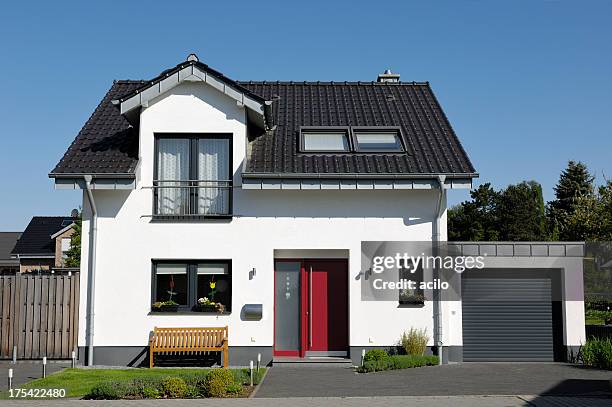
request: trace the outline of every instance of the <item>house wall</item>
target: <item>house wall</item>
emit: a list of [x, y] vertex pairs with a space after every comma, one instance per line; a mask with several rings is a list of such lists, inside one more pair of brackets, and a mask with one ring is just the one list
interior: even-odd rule
[[62, 257], [62, 247], [61, 245], [62, 239], [69, 238], [74, 234], [74, 229], [70, 229], [59, 235], [57, 236], [55, 240], [55, 267], [65, 267], [64, 260]]
[[[261, 347], [271, 349], [273, 342], [273, 266], [275, 250], [336, 249], [348, 252], [349, 270], [350, 346], [357, 347], [393, 345], [406, 328], [417, 327], [433, 332], [431, 303], [419, 308], [399, 308], [396, 302], [361, 302], [360, 297], [360, 282], [356, 277], [360, 270], [361, 241], [408, 240], [431, 240], [437, 192], [432, 190], [257, 191], [240, 189], [240, 172], [244, 161], [246, 140], [245, 111], [232, 100], [201, 84], [183, 84], [151, 103], [141, 114], [139, 160], [136, 189], [132, 191], [96, 190], [94, 194], [99, 214], [98, 226], [94, 346], [99, 347], [144, 347], [147, 343], [150, 331], [156, 326], [172, 327], [191, 326], [230, 326], [229, 346], [238, 350]], [[234, 218], [226, 221], [181, 222], [156, 222], [151, 219], [153, 198], [152, 191], [154, 156], [154, 136], [155, 132], [227, 132], [233, 134]], [[232, 259], [232, 313], [228, 315], [168, 315], [150, 314], [151, 298], [151, 263], [153, 259]], [[83, 260], [79, 344], [85, 346], [87, 262]], [[240, 309], [247, 303], [263, 303], [263, 319], [259, 321], [242, 321]], [[84, 195], [83, 245], [82, 259], [88, 259], [91, 212]], [[248, 275], [253, 267], [258, 271], [251, 281]], [[441, 230], [446, 231], [446, 219], [444, 215]]]
[[52, 258], [37, 258], [39, 259], [33, 258], [34, 259], [20, 258], [20, 264], [19, 269], [21, 273], [25, 273], [34, 272], [40, 270], [46, 271], [50, 271], [54, 265], [56, 261]]

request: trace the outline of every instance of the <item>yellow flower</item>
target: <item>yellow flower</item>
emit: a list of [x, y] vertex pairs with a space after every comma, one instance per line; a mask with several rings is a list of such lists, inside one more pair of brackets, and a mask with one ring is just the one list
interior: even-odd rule
[[209, 285], [211, 289], [215, 289], [216, 285], [216, 282], [212, 281], [209, 284]]

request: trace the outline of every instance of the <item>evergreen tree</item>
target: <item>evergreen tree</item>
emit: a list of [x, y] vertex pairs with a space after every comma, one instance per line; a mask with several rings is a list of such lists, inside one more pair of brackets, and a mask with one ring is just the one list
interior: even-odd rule
[[546, 226], [546, 219], [541, 185], [533, 180], [515, 185], [511, 185], [501, 192], [496, 210], [499, 221], [500, 228], [499, 232], [501, 240], [516, 241], [541, 241], [547, 239]]
[[499, 230], [496, 210], [499, 193], [494, 190], [488, 182], [471, 191], [471, 200], [464, 202], [449, 209], [448, 216], [448, 239], [454, 241], [492, 241], [499, 240]]
[[580, 206], [592, 208], [595, 196], [593, 183], [594, 178], [589, 172], [586, 166], [580, 162], [569, 161], [567, 167], [561, 174], [558, 183], [554, 188], [556, 200], [549, 202], [547, 210], [548, 228], [551, 237], [564, 241], [572, 241], [581, 240], [590, 233], [585, 230], [585, 225], [582, 225], [577, 221], [585, 216], [591, 216], [584, 213], [584, 207], [578, 219], [574, 217], [574, 213]]
[[566, 169], [562, 171], [558, 182], [554, 189], [556, 200], [551, 202], [551, 206], [558, 210], [562, 210], [570, 213], [574, 210], [576, 200], [580, 197], [586, 197], [594, 195], [594, 187], [593, 185], [594, 177], [590, 174], [586, 165], [580, 162], [569, 161]]

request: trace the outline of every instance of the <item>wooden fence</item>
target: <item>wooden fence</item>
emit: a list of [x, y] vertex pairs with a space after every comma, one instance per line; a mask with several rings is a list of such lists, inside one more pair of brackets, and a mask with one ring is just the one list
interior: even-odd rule
[[71, 353], [77, 347], [79, 291], [79, 273], [71, 274], [44, 274], [34, 275], [28, 274], [0, 275], [0, 359], [9, 359], [13, 357], [13, 347], [17, 346], [17, 359], [38, 359], [44, 356], [51, 359], [70, 359]]

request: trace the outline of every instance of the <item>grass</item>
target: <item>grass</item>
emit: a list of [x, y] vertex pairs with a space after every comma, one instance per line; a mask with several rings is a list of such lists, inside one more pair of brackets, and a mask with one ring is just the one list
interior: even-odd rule
[[586, 310], [585, 315], [585, 325], [603, 325], [607, 317], [608, 318], [612, 318], [612, 311], [590, 310]]
[[[115, 382], [128, 382], [135, 379], [149, 379], [162, 378], [170, 376], [178, 376], [183, 377], [191, 375], [201, 375], [211, 369], [187, 369], [155, 368], [151, 369], [145, 368], [140, 369], [136, 368], [130, 369], [77, 369], [68, 368], [54, 374], [50, 375], [43, 379], [38, 379], [17, 387], [24, 389], [36, 388], [43, 389], [66, 389], [66, 397], [75, 398], [82, 398], [96, 385], [102, 382], [112, 381]], [[235, 377], [247, 385], [249, 378], [248, 369], [231, 369]], [[261, 368], [259, 374], [254, 374], [255, 384], [258, 384], [266, 369]], [[0, 399], [8, 399], [8, 392], [0, 393]]]

